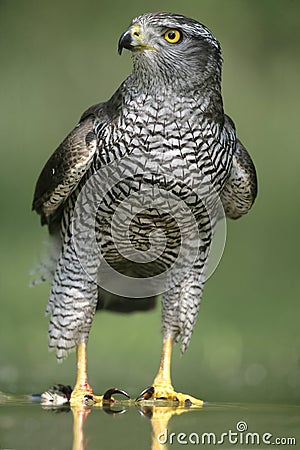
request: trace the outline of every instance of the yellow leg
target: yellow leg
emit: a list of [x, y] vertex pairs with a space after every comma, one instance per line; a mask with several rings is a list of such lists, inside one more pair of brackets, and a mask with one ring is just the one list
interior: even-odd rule
[[91, 393], [93, 392], [88, 382], [87, 371], [87, 365], [86, 344], [81, 342], [78, 346], [77, 351], [77, 377], [75, 389], [84, 390]]
[[102, 403], [102, 396], [95, 396], [91, 387], [89, 384], [87, 374], [87, 368], [86, 343], [80, 343], [77, 348], [77, 378], [75, 387], [71, 395], [70, 402], [71, 406], [81, 405], [84, 403], [89, 403], [89, 399], [93, 404]]
[[170, 369], [171, 365], [172, 349], [173, 343], [171, 338], [166, 338], [163, 344], [162, 354], [161, 357], [159, 369], [153, 383], [153, 387], [155, 388], [155, 393], [158, 397], [156, 398], [163, 397], [163, 395], [159, 396], [159, 391], [161, 390], [163, 394], [169, 391], [175, 391], [171, 383], [171, 378]]
[[162, 354], [161, 358], [158, 372], [154, 380], [152, 387], [148, 390], [143, 391], [143, 392], [139, 398], [139, 400], [144, 399], [147, 401], [148, 399], [161, 400], [165, 400], [169, 402], [175, 402], [181, 406], [203, 406], [203, 401], [195, 398], [189, 395], [180, 393], [175, 391], [172, 385], [171, 380], [171, 376], [170, 372], [172, 349], [173, 342], [172, 338], [166, 338], [163, 344]]

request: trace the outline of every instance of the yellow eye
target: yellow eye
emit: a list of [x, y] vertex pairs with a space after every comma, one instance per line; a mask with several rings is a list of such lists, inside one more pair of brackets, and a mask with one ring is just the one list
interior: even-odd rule
[[164, 38], [165, 38], [167, 42], [174, 44], [179, 42], [181, 40], [182, 36], [181, 32], [179, 30], [175, 29], [170, 29], [164, 34]]

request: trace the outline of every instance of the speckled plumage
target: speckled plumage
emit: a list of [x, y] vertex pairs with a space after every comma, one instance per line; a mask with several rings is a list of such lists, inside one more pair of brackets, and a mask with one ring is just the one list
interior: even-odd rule
[[[101, 288], [101, 273], [97, 253], [89, 262], [89, 277], [82, 265], [72, 238], [72, 218], [78, 196], [88, 180], [93, 180], [87, 197], [91, 203], [96, 202], [100, 183], [96, 173], [112, 163], [119, 162], [121, 183], [108, 192], [99, 208], [95, 224], [97, 241], [105, 258], [116, 270], [129, 276], [144, 277], [158, 273], [174, 264], [181, 244], [181, 235], [175, 220], [168, 213], [150, 205], [133, 219], [130, 228], [130, 239], [135, 250], [145, 253], [149, 248], [149, 234], [156, 229], [164, 230], [167, 244], [165, 251], [157, 260], [145, 263], [130, 261], [131, 249], [125, 246], [129, 259], [123, 258], [113, 245], [110, 226], [112, 217], [118, 205], [133, 192], [141, 192], [149, 186], [160, 188], [186, 202], [196, 220], [201, 238], [201, 246], [190, 268], [187, 251], [181, 263], [166, 280], [166, 286], [162, 298], [162, 324], [163, 336], [180, 340], [182, 352], [187, 347], [195, 324], [203, 288], [209, 248], [212, 237], [211, 222], [200, 198], [194, 195], [193, 189], [204, 192], [208, 184], [220, 195], [226, 214], [234, 219], [248, 212], [256, 196], [256, 178], [254, 166], [246, 150], [237, 138], [233, 122], [224, 114], [221, 93], [221, 72], [222, 58], [219, 44], [208, 29], [194, 20], [177, 15], [159, 13], [142, 15], [133, 21], [133, 26], [138, 26], [145, 46], [143, 48], [134, 41], [135, 37], [127, 31], [120, 40], [120, 45], [133, 51], [133, 71], [108, 102], [90, 107], [82, 116], [78, 124], [51, 157], [42, 172], [36, 186], [33, 207], [42, 217], [42, 223], [48, 224], [50, 233], [62, 240], [47, 310], [50, 315], [49, 336], [49, 348], [56, 348], [57, 358], [61, 358], [81, 342], [87, 342], [96, 307], [120, 311], [151, 308], [154, 304], [154, 296], [144, 293], [145, 301], [110, 294]], [[167, 29], [181, 30], [181, 41], [173, 44], [163, 39]], [[196, 237], [188, 234], [184, 235], [186, 248], [192, 253]], [[84, 254], [86, 242], [82, 241], [79, 245]], [[100, 277], [100, 289], [94, 281]], [[184, 264], [190, 269], [184, 272]]]

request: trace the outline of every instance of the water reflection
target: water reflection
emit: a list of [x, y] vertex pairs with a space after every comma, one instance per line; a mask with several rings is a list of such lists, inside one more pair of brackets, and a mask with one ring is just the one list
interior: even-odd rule
[[157, 402], [138, 404], [133, 401], [118, 401], [113, 405], [108, 404], [100, 408], [85, 406], [72, 410], [67, 402], [63, 405], [41, 405], [41, 396], [12, 395], [0, 393], [0, 448], [33, 450], [37, 449], [64, 450], [72, 448], [78, 450], [99, 450], [99, 448], [108, 448], [118, 450], [129, 448], [133, 450], [146, 449], [179, 449], [185, 444], [201, 444], [205, 449], [214, 444], [224, 444], [229, 449], [238, 440], [242, 447], [250, 440], [262, 444], [268, 439], [270, 444], [278, 445], [278, 440], [287, 447], [287, 443], [294, 446], [300, 442], [299, 425], [300, 407], [295, 405], [235, 403], [208, 403], [202, 408], [177, 408], [173, 405], [165, 406]]
[[165, 432], [168, 428], [168, 424], [171, 418], [175, 415], [180, 415], [188, 412], [192, 410], [191, 408], [181, 408], [174, 406], [144, 406], [140, 408], [140, 412], [151, 420], [152, 430], [152, 443], [151, 450], [158, 450], [162, 449], [167, 450], [168, 446], [164, 443], [165, 441]]
[[84, 430], [84, 424], [87, 418], [91, 411], [91, 409], [78, 408], [74, 408], [72, 409], [73, 415], [73, 450], [84, 450], [86, 449], [87, 441], [85, 437]]
[[[168, 425], [171, 418], [175, 415], [180, 415], [194, 410], [191, 408], [185, 408], [173, 406], [147, 405], [138, 405], [131, 401], [127, 401], [125, 402], [118, 402], [112, 406], [107, 405], [102, 408], [105, 413], [112, 415], [124, 414], [131, 407], [135, 407], [138, 413], [150, 420], [152, 428], [152, 439], [151, 450], [166, 450], [169, 448], [165, 443], [165, 430], [168, 429]], [[73, 415], [73, 450], [87, 450], [88, 437], [85, 436], [84, 427], [86, 420], [88, 420], [88, 415], [92, 412], [92, 408], [84, 407], [79, 407], [71, 408]]]

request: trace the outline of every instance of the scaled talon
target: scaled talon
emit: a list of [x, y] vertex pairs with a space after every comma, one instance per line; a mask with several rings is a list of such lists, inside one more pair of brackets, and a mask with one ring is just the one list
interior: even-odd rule
[[143, 400], [147, 400], [151, 398], [153, 398], [152, 397], [154, 393], [154, 388], [153, 386], [149, 386], [143, 390], [138, 396], [136, 399], [137, 402], [143, 399]]
[[109, 388], [103, 395], [103, 402], [107, 402], [114, 401], [114, 400], [112, 397], [112, 395], [117, 394], [121, 394], [125, 396], [126, 398], [130, 399], [130, 396], [123, 390], [116, 388]]

